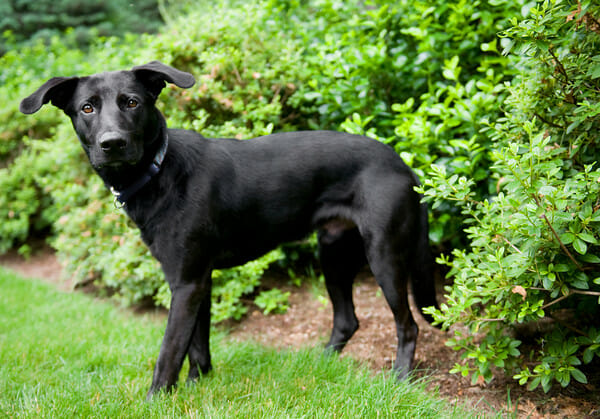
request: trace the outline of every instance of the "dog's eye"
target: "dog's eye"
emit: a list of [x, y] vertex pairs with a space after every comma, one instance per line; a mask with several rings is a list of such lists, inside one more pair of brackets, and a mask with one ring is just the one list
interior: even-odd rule
[[138, 106], [138, 102], [134, 99], [129, 99], [127, 103], [127, 107], [130, 108], [134, 108]]
[[85, 104], [82, 106], [82, 110], [83, 112], [88, 114], [93, 112], [94, 109], [93, 109], [92, 105], [88, 104]]

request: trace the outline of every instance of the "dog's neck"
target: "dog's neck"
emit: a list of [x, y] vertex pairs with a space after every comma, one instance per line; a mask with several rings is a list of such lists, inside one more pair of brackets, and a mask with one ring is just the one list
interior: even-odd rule
[[107, 187], [115, 197], [115, 206], [123, 206], [159, 172], [167, 151], [168, 145], [168, 136], [166, 123], [162, 117], [160, 123], [160, 129], [155, 139], [149, 143], [150, 145], [139, 163], [130, 167], [121, 167], [117, 169], [105, 170], [99, 170], [98, 173]]

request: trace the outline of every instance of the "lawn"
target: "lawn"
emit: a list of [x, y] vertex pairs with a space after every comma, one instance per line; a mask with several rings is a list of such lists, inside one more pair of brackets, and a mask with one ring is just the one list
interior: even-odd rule
[[214, 371], [194, 385], [181, 383], [177, 391], [149, 402], [144, 401], [166, 321], [161, 316], [135, 315], [110, 303], [79, 293], [64, 293], [41, 281], [23, 278], [0, 268], [0, 416], [17, 417], [251, 417], [255, 418], [394, 417], [420, 418], [465, 417], [465, 413], [425, 390], [425, 382], [400, 383], [385, 374], [376, 374], [352, 360], [321, 356], [320, 350], [278, 351], [253, 343], [233, 344], [221, 331], [212, 335]]

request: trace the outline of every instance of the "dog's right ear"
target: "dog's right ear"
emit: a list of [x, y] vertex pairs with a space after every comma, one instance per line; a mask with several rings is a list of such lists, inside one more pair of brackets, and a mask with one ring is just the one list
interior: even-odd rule
[[71, 98], [79, 80], [79, 77], [55, 77], [46, 82], [32, 94], [21, 101], [19, 109], [23, 114], [31, 114], [36, 112], [45, 104], [51, 101], [51, 103], [64, 111], [68, 103]]

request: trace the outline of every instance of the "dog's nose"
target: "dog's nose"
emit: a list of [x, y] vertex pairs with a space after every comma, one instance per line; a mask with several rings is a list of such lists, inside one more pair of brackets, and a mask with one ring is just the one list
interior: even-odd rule
[[99, 145], [101, 149], [105, 152], [112, 152], [124, 149], [128, 143], [121, 136], [116, 133], [103, 134], [99, 141]]

